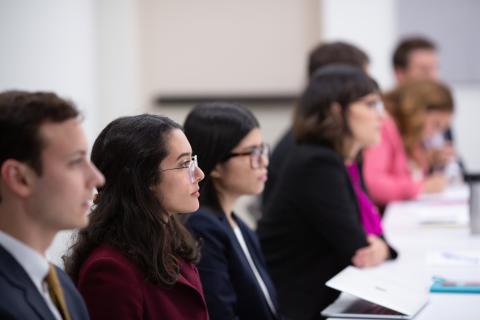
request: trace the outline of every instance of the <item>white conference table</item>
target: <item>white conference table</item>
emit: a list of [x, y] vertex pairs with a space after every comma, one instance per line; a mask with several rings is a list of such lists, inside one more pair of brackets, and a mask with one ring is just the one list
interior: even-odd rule
[[[468, 225], [464, 219], [458, 219], [463, 223], [455, 224], [433, 224], [433, 213], [437, 212], [444, 217], [452, 213], [466, 218], [468, 206], [467, 200], [468, 194], [466, 187], [458, 187], [439, 195], [420, 198], [418, 201], [399, 202], [391, 204], [387, 209], [384, 219], [384, 229], [387, 239], [392, 246], [398, 250], [399, 256], [395, 261], [387, 262], [378, 267], [363, 270], [374, 276], [387, 277], [414, 289], [428, 292], [433, 275], [455, 280], [469, 280], [480, 281], [480, 264], [478, 260], [463, 260], [457, 261], [427, 260], [435, 252], [460, 253], [453, 258], [462, 257], [461, 252], [480, 252], [480, 235], [471, 235]], [[480, 320], [480, 294], [463, 294], [429, 293], [429, 303], [416, 315], [415, 320]], [[346, 299], [343, 293], [338, 299]], [[430, 224], [425, 222], [430, 219]]]

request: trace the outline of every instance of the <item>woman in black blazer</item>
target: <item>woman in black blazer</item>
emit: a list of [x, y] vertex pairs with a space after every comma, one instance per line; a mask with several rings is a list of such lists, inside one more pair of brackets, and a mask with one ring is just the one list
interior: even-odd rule
[[287, 154], [282, 155], [285, 159], [282, 169], [277, 175], [277, 179], [265, 208], [265, 212], [259, 223], [258, 232], [269, 270], [278, 292], [279, 302], [286, 317], [293, 319], [319, 319], [321, 310], [334, 301], [339, 294], [325, 286], [325, 282], [350, 264], [360, 267], [374, 266], [395, 255], [381, 236], [367, 235], [362, 225], [358, 199], [346, 166], [355, 161], [361, 149], [378, 141], [380, 136], [381, 103], [376, 82], [359, 69], [344, 65], [333, 65], [319, 69], [304, 92], [296, 108], [293, 126], [293, 134], [295, 141]]
[[220, 319], [278, 319], [278, 309], [274, 287], [269, 277], [256, 235], [248, 227], [233, 211], [234, 206], [240, 196], [258, 194], [263, 190], [267, 175], [268, 155], [268, 146], [263, 143], [258, 122], [250, 111], [239, 105], [223, 103], [210, 103], [197, 106], [187, 117], [184, 125], [185, 131], [195, 153], [199, 154], [199, 163], [205, 174], [205, 178], [200, 187], [200, 210], [190, 216], [185, 224], [200, 241], [202, 257], [198, 266], [211, 320]]

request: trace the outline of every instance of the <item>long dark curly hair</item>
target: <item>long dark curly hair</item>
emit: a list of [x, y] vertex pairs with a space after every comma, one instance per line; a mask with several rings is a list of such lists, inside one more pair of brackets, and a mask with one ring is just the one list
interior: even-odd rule
[[167, 144], [170, 133], [175, 129], [181, 129], [180, 125], [166, 117], [144, 114], [143, 115], [119, 118], [110, 123], [100, 134], [94, 144], [91, 157], [92, 161], [106, 177], [106, 184], [99, 188], [94, 208], [89, 218], [89, 225], [83, 229], [75, 236], [74, 243], [70, 248], [67, 256], [63, 257], [67, 273], [77, 282], [80, 268], [94, 249], [102, 244], [110, 245], [118, 250], [138, 267], [148, 281], [158, 285], [170, 285], [176, 282], [179, 274], [181, 258], [189, 262], [197, 262], [199, 258], [199, 250], [196, 242], [174, 214], [169, 217], [150, 188], [161, 181], [162, 176], [159, 170], [159, 164], [168, 155]]

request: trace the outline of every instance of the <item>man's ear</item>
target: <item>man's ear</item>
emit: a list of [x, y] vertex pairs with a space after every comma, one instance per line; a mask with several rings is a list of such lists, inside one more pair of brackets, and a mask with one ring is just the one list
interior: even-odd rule
[[13, 159], [8, 159], [2, 163], [0, 170], [1, 178], [3, 182], [7, 189], [21, 197], [26, 197], [30, 195], [32, 191], [32, 187], [35, 180], [36, 174], [32, 168], [24, 163]]
[[395, 77], [397, 81], [397, 83], [401, 83], [405, 81], [406, 79], [406, 73], [405, 69], [401, 68], [395, 68], [394, 71]]

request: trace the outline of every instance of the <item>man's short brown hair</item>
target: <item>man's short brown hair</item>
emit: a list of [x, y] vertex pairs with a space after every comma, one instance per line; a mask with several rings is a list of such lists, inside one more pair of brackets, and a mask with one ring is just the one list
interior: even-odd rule
[[41, 153], [46, 143], [42, 138], [39, 131], [42, 124], [50, 122], [59, 123], [79, 116], [79, 113], [73, 103], [65, 100], [50, 92], [4, 91], [0, 95], [0, 166], [8, 159], [15, 159], [29, 164], [38, 174], [42, 173]]
[[311, 78], [315, 72], [317, 70], [325, 66], [332, 64], [344, 64], [353, 66], [364, 70], [369, 63], [369, 57], [363, 50], [349, 43], [338, 41], [339, 42], [321, 43], [310, 52], [308, 66], [308, 77]]
[[435, 51], [436, 47], [434, 43], [430, 40], [426, 38], [417, 36], [418, 37], [411, 37], [402, 39], [399, 43], [394, 52], [392, 61], [394, 69], [404, 69], [408, 68], [410, 53], [416, 50], [430, 50]]

